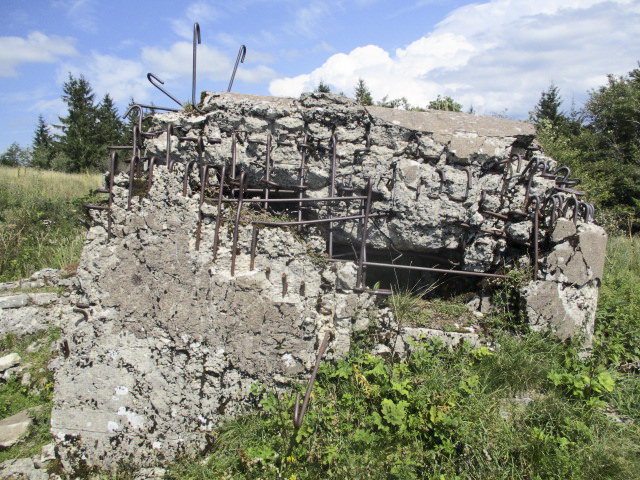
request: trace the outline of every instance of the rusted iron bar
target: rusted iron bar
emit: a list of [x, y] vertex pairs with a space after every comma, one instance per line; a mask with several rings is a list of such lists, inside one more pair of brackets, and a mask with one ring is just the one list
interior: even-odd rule
[[499, 278], [503, 279], [508, 278], [506, 275], [494, 274], [482, 272], [476, 272], [461, 270], [453, 270], [424, 267], [420, 267], [408, 265], [390, 264], [364, 261], [362, 265], [366, 266], [410, 270], [422, 271], [436, 273], [440, 273], [472, 276], [492, 278]]
[[299, 429], [303, 422], [307, 410], [310, 397], [317, 373], [320, 361], [327, 347], [328, 342], [333, 336], [333, 332], [329, 329], [325, 334], [316, 358], [316, 360], [303, 402], [302, 408], [300, 411], [300, 395], [296, 394], [293, 416], [293, 421], [295, 429]]
[[227, 92], [231, 92], [235, 77], [238, 67], [239, 63], [244, 63], [245, 58], [246, 54], [246, 47], [245, 45], [241, 45], [237, 57], [233, 71], [228, 88]]
[[148, 167], [148, 171], [147, 176], [148, 176], [147, 183], [147, 191], [148, 193], [151, 189], [153, 184], [153, 178], [154, 170], [156, 162], [156, 157], [152, 156], [149, 161]]
[[266, 146], [265, 165], [265, 174], [261, 182], [265, 183], [265, 186], [263, 190], [264, 198], [265, 201], [264, 206], [265, 211], [268, 207], [269, 192], [270, 182], [270, 169], [271, 157], [272, 135], [268, 133]]
[[469, 195], [469, 192], [472, 187], [472, 175], [470, 170], [468, 167], [464, 167], [462, 170], [466, 172], [467, 178], [467, 182], [466, 186], [465, 195], [464, 197], [459, 197], [451, 196], [450, 194], [449, 198], [450, 200], [458, 202], [463, 202], [467, 200]]
[[368, 131], [365, 136], [365, 147], [363, 148], [358, 149], [354, 150], [354, 154], [357, 155], [361, 153], [366, 153], [370, 152], [371, 148], [370, 149], [371, 145], [370, 133]]
[[200, 242], [201, 238], [201, 233], [203, 218], [202, 206], [204, 202], [205, 196], [205, 191], [208, 184], [210, 164], [203, 164], [200, 169], [201, 187], [199, 201], [198, 218], [198, 222], [196, 230], [196, 237], [195, 250], [199, 251]]
[[284, 297], [287, 295], [288, 291], [288, 287], [287, 274], [283, 272], [281, 277], [282, 279], [282, 296]]
[[525, 207], [525, 211], [529, 211], [529, 207], [534, 206], [532, 214], [533, 218], [533, 230], [532, 234], [533, 238], [534, 255], [533, 266], [533, 280], [537, 280], [539, 264], [538, 266], [539, 256], [539, 215], [541, 207], [541, 201], [539, 196], [535, 195], [530, 197]]
[[189, 179], [189, 175], [192, 167], [195, 162], [195, 160], [190, 160], [186, 163], [183, 178], [183, 191], [182, 193], [185, 198], [187, 194], [187, 190]]
[[367, 232], [372, 200], [372, 188], [370, 177], [367, 181], [367, 197], [365, 201], [364, 210], [361, 239], [360, 255], [358, 261], [358, 265], [356, 281], [356, 287], [361, 287], [364, 283], [364, 271], [366, 260], [366, 250]]
[[277, 222], [261, 221], [251, 221], [251, 224], [269, 226], [287, 226], [308, 225], [355, 220], [387, 216], [388, 212], [382, 212], [380, 213], [370, 213], [368, 216], [364, 215], [355, 215], [340, 217], [335, 217], [322, 219], [304, 220], [300, 222], [296, 221]]
[[[299, 187], [303, 187], [304, 185], [305, 169], [306, 155], [308, 146], [307, 143], [308, 138], [308, 134], [305, 132], [302, 143], [297, 144], [298, 148], [301, 149], [301, 159], [299, 171]], [[302, 221], [302, 201], [298, 202], [298, 208], [297, 217], [298, 221]], [[304, 196], [304, 191], [300, 188], [300, 190], [298, 193], [298, 198], [302, 200]], [[301, 226], [297, 228], [301, 229]]]
[[[293, 198], [271, 198], [267, 199], [261, 198], [246, 198], [242, 201], [245, 203], [264, 203], [265, 201], [268, 203], [300, 203], [323, 202], [342, 202], [360, 200], [366, 200], [366, 196], [336, 196], [332, 197], [322, 197], [314, 198], [316, 197]], [[230, 198], [226, 198], [222, 200], [225, 203], [236, 203], [239, 199]], [[245, 189], [245, 192], [255, 192], [255, 189]], [[262, 189], [257, 190], [262, 192]]]
[[243, 170], [240, 175], [240, 183], [236, 213], [234, 226], [232, 243], [231, 272], [231, 276], [235, 276], [235, 266], [237, 251], [236, 253], [237, 247], [239, 224], [240, 219], [243, 200], [244, 192], [244, 188], [246, 185], [246, 175]]
[[193, 55], [192, 78], [192, 106], [195, 111], [199, 113], [204, 113], [197, 107], [196, 100], [196, 91], [197, 51], [197, 44], [201, 44], [201, 36], [199, 23], [195, 22], [194, 24], [193, 37]]
[[254, 225], [252, 229], [251, 249], [250, 260], [250, 271], [253, 271], [255, 262], [256, 252], [257, 243], [258, 231], [257, 227]]
[[127, 209], [130, 210], [131, 208], [132, 199], [134, 184], [135, 171], [137, 166], [140, 162], [140, 159], [138, 155], [134, 155], [131, 159], [130, 163], [129, 176], [129, 188], [127, 205]]
[[[162, 87], [158, 84], [164, 85], [164, 81], [152, 73], [148, 73], [147, 78], [152, 85], [154, 86], [171, 99], [183, 108], [184, 108], [183, 102], [181, 102]], [[155, 80], [160, 84], [155, 83], [154, 80]]]
[[213, 258], [215, 261], [217, 254], [219, 238], [219, 231], [221, 222], [222, 206], [222, 201], [224, 185], [225, 171], [226, 167], [227, 166], [223, 165], [220, 172], [219, 181], [219, 187], [217, 203], [217, 210], [216, 223], [214, 231], [213, 252]]
[[[337, 144], [338, 142], [337, 137], [334, 132], [331, 137], [331, 147], [330, 174], [329, 193], [329, 197], [334, 197], [335, 195], [336, 162], [337, 150]], [[333, 258], [333, 225], [330, 221], [328, 226], [327, 247], [328, 258]], [[328, 217], [332, 217], [332, 209], [330, 203], [327, 207], [327, 213]]]

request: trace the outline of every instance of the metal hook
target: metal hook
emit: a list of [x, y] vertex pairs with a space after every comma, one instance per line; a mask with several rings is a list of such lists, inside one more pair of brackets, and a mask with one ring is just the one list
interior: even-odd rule
[[172, 95], [159, 85], [155, 83], [154, 83], [153, 79], [154, 80], [158, 81], [161, 85], [164, 85], [164, 81], [162, 80], [154, 74], [152, 73], [148, 73], [147, 76], [149, 82], [179, 105], [184, 108], [184, 107], [183, 103], [178, 100]]
[[228, 88], [227, 92], [231, 92], [236, 73], [239, 63], [244, 63], [245, 58], [247, 49], [245, 45], [241, 45], [237, 57], [234, 68]]
[[329, 329], [325, 334], [318, 353], [314, 367], [303, 402], [302, 408], [300, 411], [300, 395], [296, 393], [296, 397], [293, 415], [293, 420], [294, 426], [297, 430], [301, 426], [306, 413], [310, 397], [317, 373], [320, 361], [326, 349], [330, 337], [333, 337], [333, 332]]
[[197, 108], [195, 99], [196, 93], [196, 83], [197, 61], [197, 44], [201, 44], [201, 36], [199, 23], [195, 22], [194, 24], [193, 43], [193, 55], [192, 78], [192, 107], [199, 113], [204, 113]]

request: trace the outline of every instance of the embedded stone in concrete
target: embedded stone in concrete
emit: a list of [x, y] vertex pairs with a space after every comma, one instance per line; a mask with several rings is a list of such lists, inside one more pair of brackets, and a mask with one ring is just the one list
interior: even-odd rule
[[0, 297], [0, 309], [8, 309], [19, 308], [28, 305], [30, 299], [28, 295], [24, 294], [20, 294], [18, 295], [14, 295], [10, 296]]

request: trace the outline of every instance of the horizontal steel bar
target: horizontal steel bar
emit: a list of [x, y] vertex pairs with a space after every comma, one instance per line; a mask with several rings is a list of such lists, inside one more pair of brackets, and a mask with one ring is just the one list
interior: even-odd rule
[[480, 272], [475, 272], [459, 270], [452, 270], [423, 267], [419, 267], [407, 265], [389, 264], [385, 264], [365, 261], [362, 265], [368, 266], [385, 268], [389, 268], [410, 270], [423, 271], [437, 273], [446, 273], [458, 275], [462, 275], [504, 279], [509, 278], [505, 275], [495, 274]]
[[[262, 198], [251, 198], [243, 199], [243, 203], [299, 203], [314, 202], [339, 201], [366, 200], [367, 196], [352, 196], [348, 197], [323, 197], [315, 198], [311, 197], [297, 198], [270, 198], [266, 199]], [[228, 203], [237, 203], [238, 199], [223, 199], [223, 202]]]

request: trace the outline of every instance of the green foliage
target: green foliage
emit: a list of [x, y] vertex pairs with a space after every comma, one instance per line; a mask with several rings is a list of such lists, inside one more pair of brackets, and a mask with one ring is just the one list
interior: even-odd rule
[[51, 344], [60, 337], [58, 329], [17, 338], [9, 334], [0, 340], [0, 356], [16, 351], [20, 356], [22, 365], [26, 365], [26, 372], [30, 374], [29, 382], [23, 385], [20, 378], [14, 376], [6, 382], [0, 383], [0, 418], [5, 418], [31, 407], [42, 406], [41, 410], [33, 413], [33, 423], [30, 430], [25, 438], [15, 445], [8, 449], [0, 451], [0, 463], [7, 459], [25, 457], [40, 453], [41, 446], [51, 442], [49, 430], [53, 391], [53, 373], [47, 369], [47, 364], [52, 356], [50, 349]]
[[0, 168], [0, 281], [15, 280], [29, 276], [34, 271], [46, 267], [62, 268], [77, 262], [81, 252], [84, 236], [83, 228], [77, 220], [87, 215], [81, 203], [92, 200], [85, 195], [101, 185], [101, 176], [72, 175], [29, 169]]
[[38, 123], [36, 129], [32, 146], [33, 152], [30, 166], [35, 168], [48, 169], [52, 168], [52, 161], [55, 155], [55, 147], [53, 139], [49, 131], [43, 116], [40, 114], [38, 118]]
[[365, 106], [369, 106], [373, 105], [373, 99], [372, 95], [365, 82], [362, 78], [359, 78], [354, 91], [354, 97], [359, 104]]
[[323, 82], [322, 78], [314, 91], [317, 92], [326, 93], [330, 93], [331, 91], [329, 86]]
[[569, 166], [574, 176], [582, 180], [583, 187], [589, 194], [592, 201], [605, 212], [605, 217], [611, 217], [610, 227], [625, 228], [629, 222], [633, 230], [637, 230], [640, 211], [640, 69], [636, 68], [625, 76], [617, 77], [610, 75], [607, 84], [591, 92], [589, 98], [581, 112], [574, 112], [568, 117], [559, 113], [554, 116], [550, 105], [543, 111], [541, 104], [554, 103], [558, 109], [561, 102], [556, 90], [544, 93], [537, 107], [540, 114], [536, 117], [538, 137], [546, 152], [561, 164]]
[[5, 152], [0, 155], [0, 166], [7, 166], [11, 167], [24, 166], [29, 164], [31, 160], [31, 152], [29, 148], [23, 148], [14, 141], [8, 148]]
[[[616, 390], [613, 386], [613, 375], [605, 369], [590, 371], [589, 362], [580, 362], [576, 349], [564, 347], [561, 343], [536, 334], [525, 337], [500, 336], [496, 350], [483, 347], [475, 349], [465, 343], [454, 349], [445, 348], [438, 340], [418, 341], [409, 359], [390, 364], [355, 347], [346, 359], [321, 365], [308, 411], [301, 429], [295, 432], [292, 423], [293, 395], [277, 395], [260, 385], [254, 386], [252, 393], [259, 405], [259, 411], [227, 422], [215, 433], [212, 452], [204, 462], [183, 461], [171, 468], [166, 478], [296, 478], [382, 478], [401, 479], [424, 478], [633, 478], [640, 465], [635, 444], [640, 437], [638, 425], [614, 422], [599, 409]], [[523, 371], [535, 371], [514, 389], [513, 380]], [[512, 397], [520, 391], [532, 397], [525, 404]], [[588, 382], [579, 376], [589, 370]]]
[[640, 290], [640, 240], [636, 237], [611, 237], [608, 242], [605, 269], [603, 281], [599, 294], [599, 301], [595, 331], [594, 351], [599, 363], [616, 366], [627, 365], [640, 361], [640, 302], [637, 295]]
[[462, 105], [456, 102], [449, 96], [441, 97], [439, 94], [436, 99], [429, 102], [428, 108], [430, 109], [460, 112], [462, 111]]

